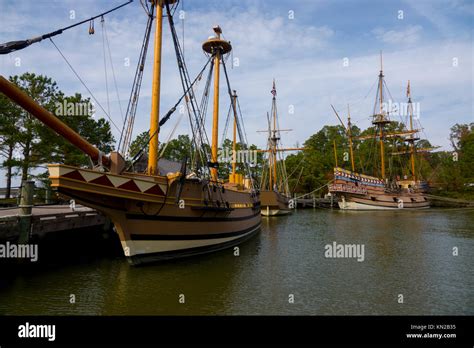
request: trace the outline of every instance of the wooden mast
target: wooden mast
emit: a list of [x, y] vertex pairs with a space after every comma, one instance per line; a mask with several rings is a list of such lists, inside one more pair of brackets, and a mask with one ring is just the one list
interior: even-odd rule
[[351, 164], [352, 172], [355, 172], [355, 167], [353, 151], [352, 135], [351, 128], [350, 113], [349, 104], [348, 106], [348, 124], [347, 129], [349, 140], [350, 150]]
[[237, 141], [237, 116], [236, 107], [237, 94], [235, 90], [233, 92], [234, 115], [233, 132], [233, 150], [232, 171], [232, 177], [235, 181], [236, 167], [236, 155], [237, 147], [236, 149]]
[[272, 91], [273, 96], [272, 100], [273, 118], [273, 135], [271, 145], [272, 143], [272, 152], [271, 152], [273, 164], [273, 181], [274, 185], [277, 185], [277, 153], [276, 149], [277, 145], [277, 141], [280, 139], [277, 136], [276, 115], [276, 91], [275, 80], [273, 80], [273, 87], [271, 93]]
[[[220, 52], [219, 50], [215, 53], [214, 62], [214, 88], [213, 111], [212, 138], [211, 153], [211, 160], [213, 163], [214, 167], [211, 168], [211, 175], [212, 181], [217, 182], [218, 180], [218, 170], [215, 166], [218, 161], [218, 135], [219, 113], [219, 90], [220, 68]], [[216, 32], [219, 39], [220, 37], [220, 33]]]
[[[380, 97], [379, 95], [380, 111], [379, 109], [381, 121], [384, 121], [383, 106], [383, 67], [382, 54], [380, 51], [380, 66], [381, 68], [379, 76], [379, 87]], [[386, 180], [385, 179], [385, 167], [384, 148], [383, 133], [384, 127], [384, 123], [382, 122], [379, 124], [380, 132], [379, 134], [380, 138], [380, 145], [381, 167], [381, 173], [382, 179]]]
[[150, 135], [148, 162], [148, 175], [158, 175], [158, 137], [159, 119], [160, 97], [161, 67], [162, 37], [163, 0], [154, 0], [154, 5], [156, 8], [156, 22], [154, 42], [154, 55], [153, 68], [152, 91], [152, 98], [149, 137]]
[[272, 151], [273, 151], [272, 146], [272, 139], [271, 141], [272, 136], [272, 132], [271, 121], [267, 111], [267, 118], [269, 125], [268, 133], [269, 149], [265, 151], [269, 152], [268, 157], [268, 162], [269, 174], [268, 178], [269, 178], [268, 190], [272, 190], [272, 182], [273, 176], [272, 169], [273, 171], [272, 158], [273, 158]]
[[220, 38], [222, 31], [219, 26], [215, 26], [213, 29], [216, 35], [215, 37], [211, 38], [204, 42], [202, 47], [205, 52], [214, 56], [214, 87], [213, 110], [212, 140], [211, 151], [211, 179], [214, 183], [218, 181], [218, 137], [219, 115], [219, 90], [220, 68], [220, 62], [222, 55], [223, 55], [231, 51], [232, 47], [230, 43]]
[[91, 144], [75, 131], [38, 103], [21, 89], [14, 84], [10, 82], [2, 76], [0, 76], [0, 92], [2, 93], [33, 116], [86, 154], [90, 156], [93, 161], [97, 161], [101, 164], [107, 167], [111, 167], [111, 157], [101, 153], [95, 146]]
[[[409, 139], [410, 145], [410, 154], [411, 166], [412, 174], [412, 178], [416, 183], [415, 160], [415, 139], [412, 132]], [[410, 131], [413, 131], [413, 109], [411, 97], [410, 85], [410, 81], [408, 81], [407, 89], [408, 105], [409, 110], [410, 114]]]
[[[267, 111], [268, 130], [262, 130], [256, 131], [267, 133], [268, 137], [268, 148], [264, 150], [257, 150], [257, 152], [263, 152], [268, 153], [268, 166], [269, 170], [268, 179], [268, 189], [271, 190], [273, 189], [273, 185], [277, 184], [277, 153], [287, 151], [297, 151], [306, 149], [304, 148], [277, 148], [278, 142], [281, 138], [277, 134], [282, 131], [290, 131], [293, 129], [277, 129], [277, 124], [276, 89], [275, 79], [273, 85], [271, 92], [273, 96], [272, 101], [272, 114], [273, 122], [268, 112]], [[274, 127], [272, 129], [272, 122]]]

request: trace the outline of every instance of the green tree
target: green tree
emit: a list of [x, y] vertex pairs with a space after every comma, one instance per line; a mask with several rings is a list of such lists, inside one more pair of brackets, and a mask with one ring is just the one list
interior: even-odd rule
[[[16, 130], [15, 140], [19, 148], [21, 155], [21, 159], [18, 165], [21, 175], [21, 180], [27, 180], [30, 169], [37, 167], [42, 164], [41, 161], [35, 154], [41, 151], [39, 144], [40, 142], [40, 131], [42, 124], [26, 111], [21, 108], [19, 114], [15, 114], [16, 118], [14, 122]], [[54, 106], [60, 99], [62, 95], [55, 82], [49, 78], [42, 75], [36, 75], [32, 73], [24, 73], [23, 75], [10, 77], [10, 81], [14, 83], [23, 90], [39, 104], [49, 110], [54, 110]], [[9, 102], [11, 108], [13, 103]]]
[[[72, 114], [62, 116], [57, 114], [61, 121], [69, 126], [90, 143], [104, 153], [109, 153], [114, 149], [113, 145], [114, 141], [110, 125], [104, 118], [93, 119], [86, 107], [76, 107], [90, 104], [90, 98], [83, 98], [78, 92], [74, 96], [60, 97], [59, 102], [62, 105], [68, 105], [74, 107], [76, 111]], [[43, 126], [39, 129], [40, 142], [36, 153], [34, 154], [41, 163], [60, 163], [75, 166], [84, 166], [90, 163], [89, 159], [80, 150], [63, 138], [59, 136], [52, 130], [47, 127]]]
[[461, 152], [461, 155], [459, 159], [462, 175], [466, 184], [470, 184], [474, 183], [474, 123], [471, 123], [470, 127], [470, 131], [461, 138], [459, 143]]
[[[7, 186], [12, 175], [11, 170], [14, 167], [18, 168], [22, 180], [26, 180], [32, 168], [44, 167], [48, 163], [62, 163], [77, 166], [87, 165], [90, 161], [82, 152], [44, 125], [34, 117], [2, 95], [0, 102], [0, 112], [2, 116], [0, 123], [0, 135], [3, 139], [2, 143], [3, 147], [7, 147], [7, 159], [3, 164], [7, 169]], [[113, 138], [109, 123], [102, 118], [95, 120], [89, 116], [90, 109], [76, 106], [90, 105], [90, 100], [83, 97], [79, 94], [67, 97], [60, 91], [56, 83], [51, 79], [45, 76], [26, 73], [22, 75], [10, 77], [10, 81], [15, 84], [23, 90], [38, 103], [51, 112], [55, 113], [60, 105], [71, 105], [74, 113], [63, 113], [56, 116], [103, 152], [108, 154], [113, 148]], [[19, 158], [14, 160], [13, 155], [15, 149], [18, 149]], [[42, 173], [38, 177], [45, 178], [47, 173]], [[13, 146], [13, 153], [9, 152]]]
[[149, 147], [149, 131], [145, 131], [137, 135], [130, 145], [129, 152], [131, 158], [132, 156], [132, 158], [138, 154], [143, 149], [143, 153], [148, 153]]
[[21, 109], [17, 106], [9, 101], [3, 94], [0, 94], [0, 151], [1, 155], [5, 157], [5, 159], [0, 166], [6, 170], [6, 188], [5, 197], [6, 199], [10, 198], [11, 192], [11, 185], [13, 174], [13, 168], [18, 165], [18, 161], [14, 157], [14, 153], [17, 148], [17, 140], [18, 134], [15, 126], [16, 120], [20, 117]]
[[162, 157], [168, 159], [172, 161], [181, 162], [186, 158], [190, 159], [190, 155], [192, 150], [192, 145], [190, 137], [187, 135], [178, 135], [178, 138], [173, 139], [166, 143], [162, 143], [160, 148], [160, 152], [163, 151]]

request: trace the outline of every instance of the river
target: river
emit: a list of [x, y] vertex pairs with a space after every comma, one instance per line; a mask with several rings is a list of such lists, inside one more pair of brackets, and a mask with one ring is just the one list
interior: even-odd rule
[[[237, 257], [234, 249], [191, 258], [140, 267], [131, 267], [122, 257], [103, 257], [84, 262], [58, 262], [52, 266], [5, 275], [0, 279], [0, 314], [15, 315], [294, 315], [474, 315], [474, 209], [451, 210], [433, 209], [422, 211], [354, 212], [318, 209], [297, 210], [290, 216], [274, 218], [263, 218], [261, 231], [256, 237], [240, 246]], [[364, 258], [326, 258], [326, 245], [339, 244], [357, 244], [364, 249]]]

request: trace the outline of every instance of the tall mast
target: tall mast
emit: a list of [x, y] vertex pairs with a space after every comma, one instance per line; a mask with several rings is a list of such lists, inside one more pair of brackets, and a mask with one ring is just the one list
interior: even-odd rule
[[236, 106], [237, 94], [235, 90], [233, 92], [234, 115], [233, 132], [233, 151], [232, 172], [232, 177], [235, 178], [236, 170], [236, 154], [237, 148], [236, 150], [237, 138], [237, 119]]
[[352, 172], [355, 172], [355, 166], [353, 152], [352, 134], [351, 129], [350, 113], [349, 104], [348, 106], [348, 117], [347, 130], [349, 139], [350, 151], [351, 162]]
[[268, 163], [269, 173], [268, 178], [269, 182], [268, 185], [268, 189], [271, 190], [272, 186], [273, 172], [272, 174], [273, 169], [272, 160], [273, 156], [272, 155], [272, 131], [271, 120], [268, 112], [267, 111], [268, 129], [268, 142], [269, 146], [268, 153]]
[[223, 55], [231, 51], [232, 48], [230, 43], [220, 38], [222, 32], [221, 27], [217, 26], [213, 28], [216, 35], [215, 37], [209, 39], [203, 43], [203, 49], [205, 52], [214, 56], [214, 88], [213, 111], [212, 145], [211, 146], [211, 180], [217, 183], [218, 179], [218, 135], [219, 113], [219, 90], [220, 68], [220, 61]]
[[[216, 166], [218, 160], [217, 156], [218, 152], [218, 135], [219, 113], [219, 97], [220, 63], [220, 56], [221, 54], [219, 50], [215, 53], [214, 62], [214, 88], [213, 111], [212, 138], [211, 157], [214, 167], [211, 168], [211, 177], [213, 181], [218, 182], [218, 170]], [[217, 37], [220, 38], [220, 32], [216, 31]]]
[[156, 8], [156, 22], [154, 42], [153, 78], [152, 81], [152, 102], [151, 107], [150, 130], [149, 137], [150, 135], [148, 163], [148, 175], [158, 175], [158, 137], [159, 119], [160, 97], [161, 69], [162, 37], [163, 2], [168, 0], [153, 0]]
[[385, 124], [390, 122], [386, 116], [386, 114], [383, 109], [383, 79], [384, 77], [383, 72], [383, 68], [382, 53], [380, 53], [380, 68], [378, 90], [379, 94], [377, 97], [379, 103], [379, 107], [378, 114], [374, 114], [374, 120], [371, 122], [379, 128], [379, 140], [380, 148], [381, 168], [381, 172], [382, 180], [386, 178], [385, 171], [385, 167], [384, 144], [384, 130]]
[[[276, 187], [279, 190], [284, 188], [283, 184], [287, 181], [285, 177], [286, 176], [284, 167], [282, 170], [283, 177], [278, 184], [277, 179], [277, 152], [305, 150], [303, 148], [278, 148], [278, 142], [280, 139], [280, 132], [285, 131], [290, 131], [293, 129], [282, 129], [278, 128], [277, 117], [276, 93], [277, 95], [275, 80], [274, 80], [271, 92], [273, 96], [272, 99], [272, 103], [271, 118], [269, 112], [267, 112], [267, 118], [268, 128], [265, 130], [260, 130], [256, 132], [265, 132], [268, 136], [267, 149], [263, 150], [256, 150], [259, 152], [264, 152], [268, 154], [267, 161], [268, 159], [268, 189], [272, 190], [274, 185], [280, 184], [280, 187]], [[267, 179], [264, 176], [262, 183]]]
[[[379, 82], [380, 98], [379, 103], [380, 101], [380, 114], [383, 118], [383, 79], [384, 75], [383, 74], [383, 70], [382, 53], [380, 53], [380, 64], [381, 68], [379, 76]], [[383, 124], [384, 123], [380, 124], [380, 142], [381, 164], [381, 171], [382, 179], [385, 179], [385, 166], [384, 151], [383, 132], [383, 128], [384, 128]]]
[[271, 152], [273, 163], [273, 179], [274, 185], [277, 185], [277, 167], [276, 169], [277, 161], [277, 153], [276, 149], [277, 145], [277, 141], [280, 139], [277, 137], [276, 114], [276, 91], [275, 80], [273, 80], [273, 87], [271, 92], [273, 96], [272, 100], [273, 118], [273, 131], [271, 144], [272, 146], [272, 152]]
[[[411, 133], [409, 140], [410, 144], [410, 157], [411, 163], [412, 177], [413, 181], [416, 181], [415, 162], [415, 143], [414, 145], [415, 139], [413, 133]], [[409, 110], [410, 114], [410, 131], [412, 132], [413, 130], [413, 109], [411, 97], [410, 85], [410, 81], [408, 81], [407, 89], [408, 105]]]

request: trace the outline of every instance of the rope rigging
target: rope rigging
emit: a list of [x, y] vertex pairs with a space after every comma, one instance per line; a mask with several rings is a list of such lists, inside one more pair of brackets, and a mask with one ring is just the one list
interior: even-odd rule
[[[233, 96], [232, 91], [225, 62], [223, 58], [222, 62], [225, 78], [227, 86], [227, 90], [234, 113], [234, 115], [241, 116], [236, 118], [236, 126], [239, 137], [241, 144], [242, 150], [247, 151], [248, 149], [248, 143], [245, 141], [246, 137], [244, 132], [242, 118], [242, 114], [238, 114], [235, 106], [232, 100]], [[248, 161], [243, 161], [243, 166], [245, 171], [249, 178], [252, 178], [252, 172]], [[254, 185], [253, 180], [250, 180], [252, 190], [255, 189]], [[240, 107], [239, 110], [240, 112]]]
[[49, 39], [54, 46], [65, 61], [69, 67], [76, 76], [81, 83], [91, 96], [96, 103], [102, 110], [106, 116], [112, 124], [117, 130], [119, 132], [121, 131], [107, 112], [91, 91], [77, 72], [72, 66], [71, 64], [53, 40], [54, 39], [50, 38]]
[[61, 34], [65, 31], [75, 27], [89, 22], [89, 33], [91, 36], [94, 32], [93, 25], [93, 20], [101, 17], [107, 14], [115, 11], [133, 2], [133, 0], [129, 0], [129, 1], [113, 8], [100, 14], [79, 22], [63, 28], [57, 30], [34, 38], [23, 40], [7, 42], [0, 45], [0, 54], [7, 54], [19, 50], [23, 49], [33, 44], [52, 37]]
[[206, 171], [202, 174], [208, 177], [211, 175], [207, 164], [210, 160], [210, 156], [206, 144], [210, 144], [204, 128], [203, 119], [203, 115], [198, 105], [196, 104], [194, 91], [193, 91], [187, 67], [183, 58], [182, 52], [174, 24], [173, 17], [169, 4], [165, 2], [166, 11], [176, 56], [182, 87], [185, 94], [189, 94], [187, 100], [191, 107], [187, 109], [193, 113], [188, 112], [189, 120], [191, 125], [191, 129], [193, 133], [193, 140], [196, 151], [199, 151], [201, 154], [200, 158], [202, 163], [202, 168]]
[[150, 136], [146, 143], [142, 147], [133, 157], [131, 160], [132, 164], [139, 158], [147, 147], [152, 138], [157, 135], [161, 128], [170, 118], [184, 98], [187, 96], [190, 90], [200, 79], [205, 70], [211, 61], [211, 58], [208, 61], [189, 87], [182, 95], [175, 104], [165, 115], [159, 122], [159, 126], [156, 132]]
[[[104, 71], [105, 77], [105, 79], [106, 97], [107, 105], [107, 110], [110, 115], [110, 105], [109, 94], [108, 83], [107, 64], [106, 56], [105, 39], [104, 20], [103, 16], [101, 19], [102, 33], [103, 54]], [[91, 34], [91, 32], [89, 29], [89, 34]], [[93, 26], [92, 29], [93, 31]]]
[[109, 57], [110, 66], [111, 68], [114, 85], [115, 90], [118, 104], [120, 113], [121, 114], [122, 122], [124, 122], [124, 117], [118, 89], [118, 85], [116, 80], [116, 76], [113, 62], [112, 57], [109, 41], [106, 27], [104, 17], [102, 17], [103, 31], [104, 31], [105, 41], [106, 44]]
[[120, 137], [118, 148], [121, 153], [127, 158], [129, 154], [129, 147], [130, 147], [134, 124], [139, 98], [143, 76], [146, 59], [154, 16], [154, 7], [151, 8], [148, 13], [148, 18], [145, 31], [138, 62], [136, 69], [126, 113]]

